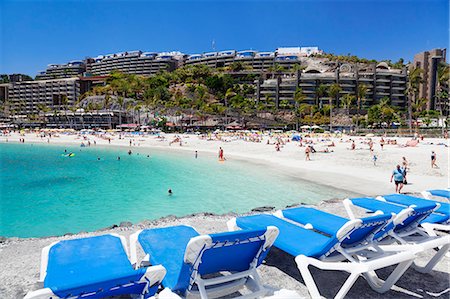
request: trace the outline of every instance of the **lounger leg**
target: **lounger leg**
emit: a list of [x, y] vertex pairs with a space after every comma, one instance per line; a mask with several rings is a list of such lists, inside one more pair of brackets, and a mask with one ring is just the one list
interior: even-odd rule
[[208, 299], [208, 297], [206, 289], [204, 284], [199, 278], [196, 282], [200, 294], [200, 298], [203, 299]]
[[427, 273], [431, 272], [434, 267], [447, 253], [450, 247], [450, 244], [445, 244], [447, 245], [442, 246], [436, 253], [429, 261], [425, 266], [420, 266], [416, 263], [414, 263], [414, 269], [421, 273]]
[[312, 298], [321, 298], [321, 296], [314, 280], [309, 270], [309, 265], [306, 260], [302, 259], [302, 256], [297, 256], [296, 259], [297, 265], [300, 272], [310, 294]]
[[391, 288], [398, 280], [411, 265], [414, 260], [408, 260], [398, 264], [394, 271], [393, 271], [385, 281], [379, 278], [375, 271], [370, 271], [363, 274], [366, 279], [373, 290], [377, 291], [379, 293], [384, 293], [391, 289]]
[[358, 278], [359, 277], [359, 273], [351, 273], [350, 275], [342, 286], [337, 294], [336, 293], [335, 299], [339, 299], [344, 298], [354, 284]]
[[[314, 280], [309, 269], [309, 266], [306, 261], [300, 262], [299, 256], [296, 259], [298, 267], [301, 273], [303, 279], [305, 283], [312, 298], [321, 298], [320, 293]], [[359, 278], [359, 273], [351, 273], [337, 294], [336, 293], [335, 299], [344, 298], [355, 282]]]

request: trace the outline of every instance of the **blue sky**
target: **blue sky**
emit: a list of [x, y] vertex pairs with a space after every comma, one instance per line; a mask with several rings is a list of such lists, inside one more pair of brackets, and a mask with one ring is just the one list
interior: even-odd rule
[[378, 0], [328, 1], [314, 0], [296, 1], [258, 1], [254, 0], [242, 1], [174, 1], [170, 0], [162, 1], [22, 1], [0, 0], [0, 73], [24, 73], [34, 75], [51, 63], [60, 63], [92, 56], [130, 50], [159, 51], [177, 50], [187, 53], [211, 51], [213, 39], [217, 50], [238, 49], [272, 50], [281, 46], [318, 46], [325, 51], [337, 54], [352, 54], [371, 59], [412, 60], [414, 53], [438, 47], [447, 47], [449, 40], [449, 4], [447, 0], [397, 1]]

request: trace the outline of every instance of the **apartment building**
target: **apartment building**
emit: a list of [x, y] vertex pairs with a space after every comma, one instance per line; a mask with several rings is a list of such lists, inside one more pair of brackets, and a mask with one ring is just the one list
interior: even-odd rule
[[86, 71], [86, 66], [85, 62], [81, 61], [72, 61], [66, 64], [50, 64], [45, 71], [41, 71], [36, 77], [36, 80], [48, 80], [60, 78], [70, 78], [80, 76]]
[[[299, 70], [290, 74], [284, 74], [272, 76], [267, 79], [262, 78], [255, 81], [256, 87], [256, 99], [259, 101], [272, 101], [278, 106], [281, 101], [288, 101], [291, 105], [295, 104], [294, 99], [294, 94], [299, 87], [305, 96], [305, 102], [311, 104], [316, 104], [320, 105], [329, 104], [330, 98], [326, 96], [318, 98], [317, 91], [320, 85], [329, 86], [337, 82], [341, 88], [340, 97], [346, 94], [356, 94], [359, 85], [364, 84], [367, 90], [363, 106], [367, 107], [379, 103], [382, 98], [387, 97], [391, 100], [391, 105], [403, 108], [407, 106], [407, 100], [405, 95], [407, 78], [406, 70], [389, 69], [386, 63], [379, 64], [366, 67], [362, 67], [354, 65], [346, 64], [341, 65], [333, 71], [321, 71], [315, 68], [307, 68], [303, 71]], [[339, 105], [335, 99], [333, 99], [333, 105]]]
[[80, 80], [77, 78], [68, 78], [66, 79], [43, 80], [35, 81], [28, 81], [0, 84], [0, 102], [8, 102], [8, 109], [11, 114], [20, 115], [26, 115], [37, 114], [46, 110], [58, 110], [63, 109], [64, 105], [71, 106], [76, 102], [81, 94]]
[[413, 67], [417, 67], [423, 69], [422, 77], [423, 81], [419, 88], [419, 98], [424, 98], [428, 99], [427, 106], [427, 110], [440, 110], [439, 106], [440, 102], [436, 99], [436, 95], [438, 86], [438, 80], [437, 76], [438, 72], [438, 67], [440, 63], [445, 63], [446, 59], [446, 49], [434, 49], [429, 51], [425, 51], [417, 54], [414, 56]]
[[230, 67], [233, 63], [238, 62], [245, 68], [255, 71], [268, 71], [275, 68], [282, 70], [289, 70], [293, 69], [295, 65], [300, 65], [300, 57], [306, 57], [323, 52], [316, 47], [295, 47], [293, 48], [279, 48], [272, 52], [260, 52], [252, 50], [247, 50], [241, 51], [231, 50], [216, 52], [212, 52], [201, 54], [195, 54], [188, 56], [185, 61], [185, 65], [205, 65], [212, 68]]
[[154, 75], [162, 71], [173, 71], [181, 64], [184, 57], [183, 53], [176, 52], [160, 53], [136, 51], [129, 52], [123, 52], [114, 54], [102, 55], [98, 56], [95, 58], [88, 58], [86, 61], [86, 73], [89, 74], [99, 76], [107, 75], [114, 71], [118, 71], [129, 74], [133, 74], [149, 76]]

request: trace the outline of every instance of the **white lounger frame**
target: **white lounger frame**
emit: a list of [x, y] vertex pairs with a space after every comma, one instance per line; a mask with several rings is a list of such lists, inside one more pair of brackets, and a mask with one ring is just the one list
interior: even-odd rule
[[[158, 266], [149, 267], [141, 278], [138, 282], [139, 283], [150, 281], [151, 285], [147, 284], [147, 286], [143, 291], [145, 294], [150, 287], [156, 284], [160, 284], [164, 277], [166, 273], [166, 269], [160, 265], [156, 265]], [[43, 283], [47, 274], [47, 269], [50, 249], [61, 241], [56, 241], [47, 246], [42, 249], [41, 256], [40, 275], [39, 282]], [[48, 299], [50, 298], [55, 299], [60, 298], [49, 288], [43, 288], [38, 290], [30, 292], [23, 299]], [[110, 233], [109, 235], [120, 238], [123, 247], [128, 257], [130, 257], [127, 245], [126, 238], [114, 233]], [[145, 295], [141, 294], [138, 298], [144, 299]], [[119, 288], [119, 286], [115, 286], [110, 289], [111, 290]], [[91, 294], [84, 294], [85, 297]]]
[[[429, 200], [433, 200], [434, 195], [430, 194], [432, 193], [428, 191], [422, 191], [421, 194], [424, 198]], [[445, 202], [449, 203], [450, 201], [448, 198], [442, 197], [437, 196], [437, 197], [442, 198], [446, 201]], [[450, 188], [446, 189], [441, 189], [444, 190], [450, 190]]]
[[[389, 251], [385, 251], [374, 244], [369, 244], [366, 246], [361, 246], [356, 248], [346, 249], [339, 246], [335, 246], [328, 252], [318, 259], [302, 255], [296, 256], [295, 261], [312, 298], [321, 298], [321, 296], [314, 279], [308, 267], [313, 266], [323, 270], [327, 270], [344, 271], [350, 273], [350, 275], [340, 289], [334, 298], [344, 298], [356, 281], [359, 276], [363, 275], [372, 289], [380, 293], [388, 291], [410, 266], [415, 256], [413, 252], [407, 251], [398, 252], [394, 250]], [[361, 220], [357, 221], [350, 221], [336, 234], [342, 238], [345, 238], [356, 228], [361, 225]], [[398, 264], [398, 265], [388, 278], [384, 281], [378, 277], [375, 270]], [[240, 229], [236, 223], [236, 219], [234, 218], [227, 222], [229, 230], [236, 230]], [[312, 229], [312, 225], [308, 224], [303, 228]], [[280, 212], [277, 212], [275, 216], [280, 216]], [[349, 228], [353, 225], [353, 229]]]
[[[198, 271], [194, 270], [190, 280], [190, 284], [189, 288], [184, 296], [186, 298], [194, 298], [209, 299], [226, 296], [239, 290], [246, 286], [251, 292], [250, 294], [242, 295], [234, 298], [248, 299], [253, 298], [260, 298], [267, 294], [268, 290], [264, 287], [257, 271], [257, 260], [255, 259], [248, 270], [208, 279], [202, 278]], [[229, 246], [233, 244], [222, 244], [212, 243], [212, 238], [208, 235], [201, 235], [191, 239], [186, 247], [184, 258], [184, 262], [191, 264], [194, 269], [198, 269], [202, 261], [201, 258], [204, 251], [210, 248], [220, 246]], [[279, 232], [277, 227], [272, 226], [268, 226], [264, 235], [265, 243], [262, 249], [263, 251], [272, 246]], [[142, 230], [130, 235], [131, 262], [137, 266], [137, 248], [138, 238]], [[149, 259], [148, 253], [141, 263], [148, 263]], [[198, 291], [192, 288], [197, 285]]]
[[[424, 228], [423, 230], [419, 228], [398, 234], [393, 231], [389, 232], [390, 237], [380, 241], [380, 247], [386, 250], [408, 250], [415, 253], [417, 255], [426, 251], [438, 248], [438, 250], [428, 262], [424, 266], [420, 266], [415, 260], [414, 264], [414, 268], [421, 273], [430, 273], [434, 267], [447, 253], [450, 247], [450, 235], [437, 236], [435, 232], [436, 224], [427, 223], [420, 225]], [[413, 205], [405, 208], [398, 215], [394, 214], [393, 223], [396, 225], [400, 224], [409, 217], [413, 211]], [[355, 218], [353, 211], [354, 206], [351, 200], [347, 198], [343, 202], [345, 208], [351, 220]], [[377, 200], [385, 201], [381, 197], [377, 197]], [[441, 225], [447, 227], [449, 225]]]

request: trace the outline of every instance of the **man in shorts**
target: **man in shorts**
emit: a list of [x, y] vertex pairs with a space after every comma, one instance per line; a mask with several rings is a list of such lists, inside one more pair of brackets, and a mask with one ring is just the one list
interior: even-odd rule
[[393, 172], [391, 176], [390, 182], [392, 183], [393, 179], [394, 180], [396, 188], [395, 192], [397, 193], [401, 193], [401, 189], [403, 188], [404, 182], [404, 174], [400, 166], [401, 165], [397, 165]]

